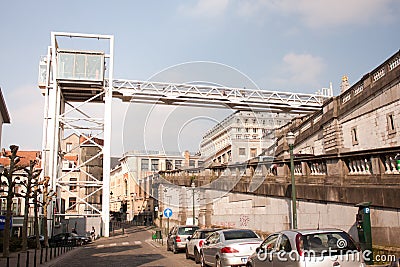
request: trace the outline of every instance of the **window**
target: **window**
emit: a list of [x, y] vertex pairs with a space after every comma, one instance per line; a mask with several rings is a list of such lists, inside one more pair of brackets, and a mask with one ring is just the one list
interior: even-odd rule
[[389, 135], [397, 133], [396, 132], [395, 121], [394, 114], [393, 112], [389, 114], [387, 114], [387, 119], [388, 133]]
[[144, 171], [148, 171], [149, 169], [149, 159], [141, 159], [141, 170]]
[[76, 210], [76, 203], [77, 205], [76, 201], [76, 197], [70, 197], [69, 200], [69, 206], [68, 206], [69, 208], [67, 209], [72, 210]]
[[71, 191], [76, 191], [77, 189], [77, 178], [75, 177], [70, 177], [70, 182], [71, 186], [70, 184], [69, 189]]
[[245, 148], [239, 148], [239, 156], [245, 156], [246, 154]]
[[279, 236], [278, 234], [274, 234], [274, 235], [269, 236], [261, 245], [260, 247], [266, 252], [274, 251], [273, 250], [274, 248]]
[[239, 133], [237, 136], [236, 134], [236, 139], [241, 139], [241, 135]]
[[72, 143], [66, 143], [66, 152], [70, 152], [72, 149]]
[[159, 160], [157, 159], [151, 159], [151, 171], [158, 171], [159, 169]]
[[281, 240], [280, 238], [279, 248], [278, 246], [279, 251], [291, 252], [292, 250], [289, 239], [286, 235], [282, 235]]
[[250, 135], [249, 134], [245, 134], [247, 135], [244, 135], [244, 139], [250, 139]]
[[257, 133], [257, 128], [253, 128], [253, 133]]
[[257, 148], [251, 148], [250, 151], [250, 157], [254, 158], [255, 157], [257, 156]]
[[249, 128], [247, 128], [245, 130], [247, 134], [249, 132]]
[[124, 183], [125, 196], [128, 196], [128, 183], [126, 179], [125, 178]]
[[189, 167], [195, 167], [195, 160], [189, 160]]
[[175, 169], [177, 169], [181, 167], [182, 167], [182, 160], [175, 160]]
[[173, 164], [172, 160], [166, 160], [166, 170], [172, 170], [173, 168]]
[[357, 127], [352, 127], [351, 129], [352, 141], [352, 145], [358, 145], [358, 140]]

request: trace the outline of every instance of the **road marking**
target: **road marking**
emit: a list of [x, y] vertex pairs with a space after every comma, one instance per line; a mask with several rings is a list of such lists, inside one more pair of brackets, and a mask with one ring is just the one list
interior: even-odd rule
[[129, 242], [122, 242], [122, 245], [129, 245]]
[[140, 241], [134, 241], [134, 244], [137, 245], [141, 245], [143, 243]]
[[116, 246], [118, 244], [114, 243], [109, 244], [110, 247]]
[[101, 248], [105, 247], [105, 245], [97, 245], [97, 248]]

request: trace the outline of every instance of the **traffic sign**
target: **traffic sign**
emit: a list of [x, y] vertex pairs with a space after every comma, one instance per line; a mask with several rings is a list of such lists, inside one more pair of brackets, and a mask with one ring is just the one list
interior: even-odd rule
[[173, 214], [172, 209], [168, 208], [164, 209], [164, 213], [163, 211], [165, 217], [168, 218], [170, 218], [172, 215]]

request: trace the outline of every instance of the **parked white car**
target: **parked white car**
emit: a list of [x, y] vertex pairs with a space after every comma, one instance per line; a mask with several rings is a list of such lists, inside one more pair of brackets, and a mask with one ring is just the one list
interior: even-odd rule
[[204, 243], [205, 239], [209, 236], [214, 232], [221, 229], [217, 228], [208, 228], [206, 229], [200, 229], [196, 230], [194, 234], [192, 236], [187, 238], [188, 241], [186, 245], [186, 257], [187, 259], [192, 258], [194, 259], [196, 263], [200, 263], [200, 250]]
[[206, 239], [202, 248], [201, 249], [201, 266], [215, 266], [219, 267], [226, 266], [245, 266], [249, 256], [253, 254], [256, 249], [261, 244], [262, 240], [254, 231], [247, 229], [227, 229], [221, 230], [215, 232]]
[[256, 250], [256, 251], [249, 259], [246, 265], [248, 267], [284, 267], [288, 266], [295, 267], [324, 267], [328, 266], [347, 267], [366, 267], [362, 253], [357, 247], [352, 239], [346, 232], [336, 229], [319, 229], [317, 230], [290, 230], [278, 232], [268, 236]]

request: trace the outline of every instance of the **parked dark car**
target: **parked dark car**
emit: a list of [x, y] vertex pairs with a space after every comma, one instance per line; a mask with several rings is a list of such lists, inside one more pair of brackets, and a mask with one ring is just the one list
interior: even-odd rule
[[74, 233], [67, 232], [65, 233], [61, 233], [54, 236], [49, 239], [49, 245], [52, 246], [78, 246], [87, 244], [91, 242], [91, 239], [85, 236], [78, 235]]
[[179, 252], [185, 250], [188, 237], [192, 236], [192, 235], [195, 231], [199, 229], [199, 226], [191, 225], [175, 225], [170, 231], [167, 238], [167, 251], [168, 251], [172, 250], [174, 254]]
[[[28, 245], [29, 248], [35, 248], [36, 246], [36, 236], [34, 235], [32, 235], [27, 237]], [[42, 247], [44, 247], [44, 237], [43, 235], [39, 235], [39, 240]]]

